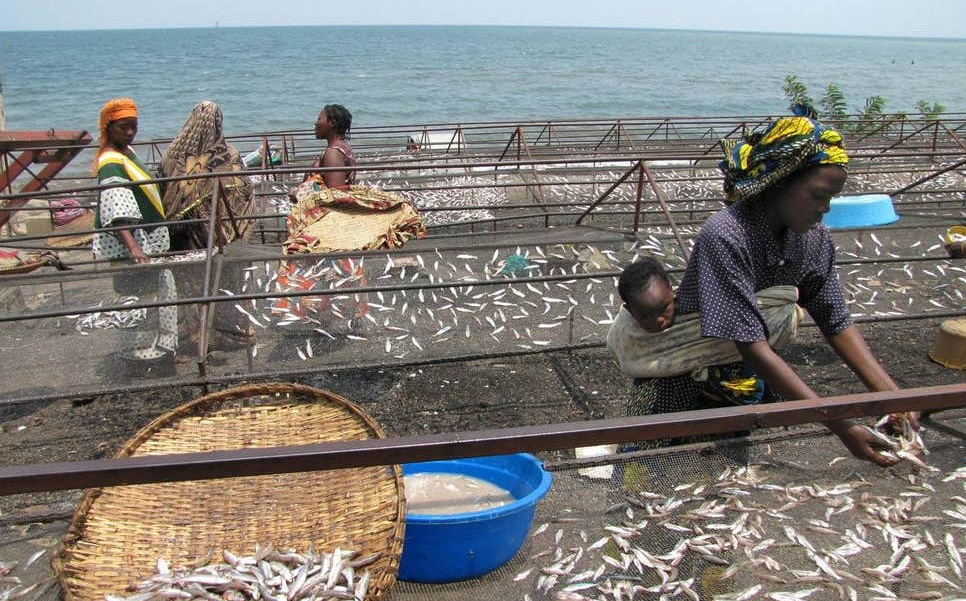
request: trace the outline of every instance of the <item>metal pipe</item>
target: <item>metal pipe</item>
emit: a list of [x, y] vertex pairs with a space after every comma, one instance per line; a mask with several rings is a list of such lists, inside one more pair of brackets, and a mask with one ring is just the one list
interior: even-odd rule
[[928, 411], [966, 405], [966, 383], [943, 386], [859, 394], [758, 405], [753, 405], [581, 422], [357, 441], [134, 457], [114, 459], [22, 465], [0, 468], [0, 495], [166, 482], [176, 482], [384, 465], [521, 452], [535, 452], [591, 445], [722, 433], [836, 420], [917, 410]]
[[648, 181], [652, 189], [671, 228], [673, 234], [682, 252], [682, 255], [686, 260], [689, 256], [689, 251], [687, 247], [684, 243], [679, 230], [675, 222], [673, 217], [668, 210], [668, 207], [659, 188], [656, 184], [648, 166], [647, 161], [641, 161], [641, 168], [647, 176]]
[[575, 224], [579, 226], [583, 219], [609, 196], [616, 188], [627, 180], [633, 174], [635, 170], [639, 169], [642, 162], [640, 159], [627, 171], [579, 216], [575, 223]]
[[[463, 162], [456, 166], [437, 166], [441, 168], [497, 167], [522, 167], [542, 165], [562, 165], [588, 163], [587, 157], [573, 158], [543, 159], [506, 161], [498, 160]], [[236, 172], [237, 175], [260, 175], [264, 176], [293, 175], [302, 174], [307, 172], [320, 173], [338, 169], [359, 172], [367, 172], [375, 170], [385, 170], [385, 165], [368, 164], [362, 166], [333, 168], [317, 167], [294, 167], [253, 169]], [[81, 192], [98, 191], [111, 186], [97, 185], [65, 188], [54, 191], [7, 194], [0, 194], [0, 200], [4, 200]], [[649, 153], [626, 154], [610, 157], [610, 161], [627, 161], [628, 163], [640, 160], [659, 160], [667, 158], [667, 153]], [[143, 180], [139, 183], [164, 183], [189, 179], [200, 179], [221, 177], [217, 172]], [[392, 165], [393, 170], [417, 170], [425, 169], [427, 165], [414, 162]], [[853, 159], [872, 158], [879, 157], [876, 153], [866, 154], [861, 151], [854, 151], [850, 154]], [[889, 155], [898, 158], [909, 157], [922, 158], [922, 152], [908, 152]], [[960, 149], [946, 153], [933, 152], [932, 156], [953, 157], [963, 156]], [[698, 160], [702, 155], [683, 154], [672, 157], [681, 160]]]
[[954, 164], [934, 172], [928, 176], [920, 179], [894, 192], [892, 195], [895, 196], [902, 194], [908, 190], [921, 184], [931, 180], [945, 173], [959, 168], [966, 164], [966, 159], [962, 159]]
[[[637, 184], [635, 194], [635, 201], [632, 231], [636, 234], [639, 230], [641, 211], [643, 196], [643, 181], [645, 173], [642, 167], [638, 172]], [[638, 164], [643, 166], [643, 161]]]

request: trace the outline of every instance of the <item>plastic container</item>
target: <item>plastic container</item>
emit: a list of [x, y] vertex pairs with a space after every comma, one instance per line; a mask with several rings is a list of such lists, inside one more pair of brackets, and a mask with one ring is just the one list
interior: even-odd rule
[[[262, 160], [262, 150], [259, 148], [247, 154], [242, 158], [242, 162], [246, 168], [257, 168], [261, 166]], [[279, 151], [274, 148], [270, 148], [269, 155], [269, 165], [277, 165], [281, 163], [281, 156]]]
[[888, 224], [896, 221], [900, 218], [895, 211], [891, 197], [885, 194], [869, 194], [865, 195], [838, 197], [831, 200], [829, 212], [824, 215], [823, 222], [826, 226], [832, 229], [843, 228], [868, 227]]
[[956, 259], [966, 258], [966, 226], [957, 225], [949, 228], [945, 234], [946, 249], [950, 257]]
[[453, 582], [486, 574], [513, 558], [524, 542], [530, 530], [537, 502], [550, 490], [551, 476], [532, 455], [519, 454], [404, 464], [403, 475], [427, 472], [462, 474], [486, 480], [510, 492], [518, 500], [500, 507], [482, 511], [438, 515], [420, 514], [407, 514], [404, 540], [398, 575], [399, 580], [427, 583]]

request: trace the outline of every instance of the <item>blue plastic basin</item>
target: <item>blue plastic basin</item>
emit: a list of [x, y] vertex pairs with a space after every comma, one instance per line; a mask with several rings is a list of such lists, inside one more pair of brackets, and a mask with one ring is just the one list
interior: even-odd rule
[[428, 583], [452, 582], [478, 576], [490, 572], [511, 559], [523, 544], [529, 532], [537, 503], [549, 491], [552, 477], [532, 455], [518, 454], [404, 464], [403, 475], [427, 472], [461, 474], [486, 480], [510, 492], [517, 500], [497, 508], [480, 511], [438, 515], [407, 513], [404, 541], [398, 574], [400, 580]]
[[895, 222], [900, 218], [895, 211], [891, 197], [885, 194], [869, 194], [863, 195], [839, 197], [831, 199], [829, 212], [824, 215], [823, 222], [826, 226], [833, 229], [842, 228], [865, 227], [883, 225]]

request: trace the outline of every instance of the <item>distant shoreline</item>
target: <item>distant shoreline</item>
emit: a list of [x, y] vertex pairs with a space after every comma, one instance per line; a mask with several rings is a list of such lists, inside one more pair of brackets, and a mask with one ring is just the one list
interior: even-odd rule
[[848, 38], [909, 41], [966, 42], [966, 37], [940, 36], [861, 34], [828, 33], [822, 32], [758, 31], [751, 31], [724, 29], [710, 29], [598, 26], [538, 25], [468, 24], [424, 24], [412, 23], [378, 24], [306, 25], [224, 25], [219, 23], [206, 26], [140, 27], [118, 28], [44, 29], [13, 30], [0, 28], [0, 32], [16, 34], [90, 32], [133, 31], [209, 30], [270, 29], [333, 29], [372, 28], [425, 28], [429, 29], [462, 28], [470, 29], [501, 28], [553, 30], [595, 30], [700, 33], [734, 35], [789, 36], [827, 38]]

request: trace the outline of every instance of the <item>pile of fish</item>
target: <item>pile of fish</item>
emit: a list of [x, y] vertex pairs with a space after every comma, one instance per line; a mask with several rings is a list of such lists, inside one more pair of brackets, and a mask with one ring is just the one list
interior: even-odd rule
[[291, 550], [280, 551], [270, 546], [258, 547], [252, 556], [238, 556], [227, 550], [222, 552], [224, 563], [208, 563], [208, 557], [199, 566], [173, 569], [162, 559], [157, 560], [157, 573], [128, 589], [134, 593], [127, 596], [105, 594], [105, 601], [148, 601], [158, 599], [171, 599], [223, 601], [293, 601], [364, 600], [369, 587], [370, 572], [362, 569], [376, 561], [380, 554], [357, 558], [355, 552], [336, 549], [331, 553], [312, 551], [301, 553]]
[[[71, 316], [77, 318], [75, 325], [76, 331], [82, 335], [88, 335], [92, 330], [111, 329], [124, 329], [137, 327], [147, 316], [147, 309], [142, 308], [138, 309], [108, 311], [88, 313], [82, 316]], [[151, 264], [160, 264], [179, 263], [204, 260], [206, 256], [206, 251], [196, 251], [189, 253], [164, 257], [155, 257], [150, 260]], [[95, 307], [101, 307], [106, 304], [113, 305], [133, 305], [141, 300], [136, 296], [124, 296], [100, 303]]]
[[[146, 319], [147, 309], [142, 308], [128, 310], [95, 312], [86, 314], [78, 318], [75, 327], [76, 331], [82, 335], [88, 335], [89, 331], [93, 330], [118, 328], [122, 329], [133, 328]], [[138, 297], [130, 296], [110, 301], [111, 305], [132, 305], [139, 301]], [[98, 308], [105, 303], [98, 303]]]
[[[240, 302], [233, 306], [258, 328], [298, 329], [307, 336], [297, 353], [304, 361], [316, 356], [321, 341], [338, 339], [364, 342], [399, 360], [450, 340], [529, 350], [600, 339], [615, 316], [620, 301], [616, 297], [616, 278], [602, 275], [618, 269], [636, 255], [656, 255], [670, 270], [684, 267], [686, 260], [669, 227], [650, 227], [632, 244], [615, 250], [603, 246], [560, 244], [513, 247], [484, 252], [456, 251], [352, 258], [349, 271], [330, 259], [307, 261], [292, 260], [295, 269], [280, 276], [276, 263], [260, 263], [246, 268], [243, 288], [225, 294], [339, 291], [326, 297], [310, 296]], [[854, 315], [894, 315], [926, 312], [930, 306], [941, 309], [962, 303], [966, 286], [966, 269], [939, 258], [930, 271], [926, 263], [913, 261], [886, 266], [870, 264], [841, 265], [841, 276]], [[528, 265], [511, 279], [500, 273], [509, 259], [522, 257]], [[917, 282], [945, 276], [947, 281], [921, 297], [907, 292], [923, 289]], [[409, 289], [356, 293], [353, 288], [363, 285], [357, 273], [365, 270], [367, 287], [405, 287]], [[864, 251], [893, 252], [874, 234], [869, 234]], [[698, 226], [680, 227], [684, 239], [692, 242]], [[919, 249], [928, 256], [935, 255], [935, 247]], [[897, 294], [879, 294], [885, 286]], [[426, 289], [411, 288], [425, 282]]]
[[[937, 473], [938, 469], [927, 464], [923, 459], [929, 453], [918, 429], [913, 426], [907, 414], [886, 415], [877, 422], [876, 427], [864, 426], [866, 430], [874, 436], [886, 446], [886, 450], [880, 450], [879, 453], [891, 459], [907, 461], [925, 470]], [[890, 427], [897, 435], [891, 436], [879, 430], [884, 427]]]
[[[963, 557], [966, 552], [966, 466], [939, 477], [910, 471], [875, 482], [860, 477], [845, 483], [772, 484], [765, 475], [768, 464], [726, 469], [714, 481], [677, 485], [668, 495], [645, 491], [624, 491], [622, 500], [606, 510], [608, 515], [621, 514], [620, 522], [607, 524], [596, 541], [583, 530], [566, 532], [558, 527], [550, 547], [529, 557], [534, 566], [516, 575], [516, 582], [530, 581], [532, 591], [524, 594], [524, 601], [548, 598], [560, 601], [627, 600], [636, 598], [741, 601], [756, 599], [795, 601], [815, 595], [815, 599], [895, 601], [966, 598]], [[548, 522], [533, 532], [535, 547], [552, 531]]]
[[[383, 291], [364, 295], [352, 290], [362, 284], [353, 273], [343, 273], [335, 261], [292, 260], [298, 270], [279, 279], [277, 262], [255, 263], [247, 268], [243, 289], [220, 291], [225, 294], [302, 292], [341, 289], [333, 296], [292, 297], [284, 304], [277, 299], [242, 301], [233, 306], [258, 328], [275, 326], [307, 336], [297, 354], [305, 361], [317, 356], [321, 342], [338, 338], [382, 349], [388, 355], [399, 360], [449, 340], [487, 345], [494, 350], [540, 350], [577, 342], [600, 341], [619, 306], [614, 277], [595, 277], [586, 256], [603, 257], [618, 270], [640, 254], [657, 256], [669, 269], [680, 269], [687, 262], [658, 206], [650, 198], [644, 208], [648, 217], [635, 245], [619, 247], [561, 244], [534, 245], [490, 251], [458, 250], [352, 258], [353, 264], [366, 270], [366, 287], [409, 287], [426, 282], [430, 288]], [[902, 248], [884, 232], [835, 233], [840, 261], [838, 269], [851, 311], [855, 317], [918, 315], [933, 311], [956, 311], [966, 300], [966, 268], [948, 260], [942, 249], [942, 240], [921, 240]], [[454, 209], [425, 213], [430, 223], [486, 218], [490, 210], [471, 207], [506, 205], [504, 189], [492, 185], [492, 170], [483, 175], [461, 167], [446, 168], [420, 177], [439, 176], [431, 188], [398, 192], [420, 208]], [[714, 170], [700, 170], [697, 179], [690, 169], [655, 171], [673, 211], [695, 211], [696, 218], [720, 207], [719, 186]], [[603, 183], [615, 181], [624, 171], [599, 172], [593, 183], [548, 169], [536, 172], [538, 187], [548, 203], [575, 203], [575, 199], [597, 199]], [[77, 321], [77, 329], [83, 333], [102, 328], [130, 327], [143, 318], [143, 312], [97, 312]], [[406, 188], [405, 173], [387, 171], [369, 183], [388, 189]], [[509, 256], [523, 255], [530, 266], [510, 280], [499, 274]], [[290, 208], [285, 186], [275, 183], [269, 197], [275, 210], [284, 215]], [[686, 244], [692, 242], [701, 225], [692, 223], [677, 227]], [[630, 200], [637, 186], [618, 187], [614, 200]], [[575, 204], [562, 210], [584, 210]], [[610, 210], [606, 201], [598, 210]], [[527, 281], [535, 275], [542, 281]], [[290, 283], [308, 284], [308, 289]]]
[[37, 582], [28, 585], [24, 583], [22, 577], [17, 572], [23, 573], [46, 552], [46, 548], [36, 552], [21, 565], [17, 562], [6, 562], [0, 561], [0, 601], [12, 601], [26, 598], [31, 593], [38, 594], [41, 583]]

